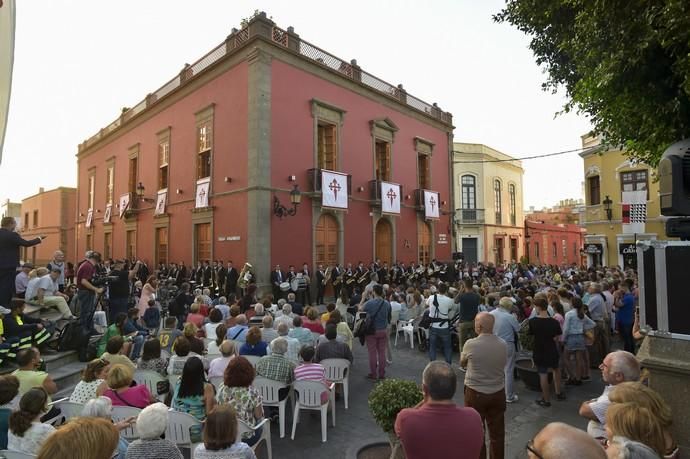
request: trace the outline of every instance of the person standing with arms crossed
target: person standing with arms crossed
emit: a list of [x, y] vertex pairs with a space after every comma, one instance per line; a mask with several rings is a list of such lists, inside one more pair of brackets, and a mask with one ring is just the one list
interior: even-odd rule
[[0, 306], [9, 307], [11, 300], [15, 293], [15, 278], [19, 264], [19, 247], [29, 247], [37, 245], [46, 237], [42, 235], [32, 240], [25, 240], [19, 234], [15, 232], [16, 226], [16, 222], [13, 217], [3, 217], [0, 223]]

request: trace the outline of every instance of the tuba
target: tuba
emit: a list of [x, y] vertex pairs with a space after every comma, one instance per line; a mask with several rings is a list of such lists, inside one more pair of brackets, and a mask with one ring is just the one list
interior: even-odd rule
[[243, 289], [247, 287], [251, 280], [253, 275], [253, 267], [250, 263], [246, 262], [245, 263], [239, 275], [238, 286]]

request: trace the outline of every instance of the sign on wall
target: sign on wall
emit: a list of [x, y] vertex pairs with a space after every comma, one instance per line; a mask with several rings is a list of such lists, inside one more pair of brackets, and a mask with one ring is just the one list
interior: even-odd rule
[[425, 218], [428, 219], [440, 219], [439, 204], [439, 193], [432, 191], [424, 190], [424, 196]]
[[104, 216], [103, 223], [106, 224], [111, 222], [112, 214], [112, 204], [107, 204], [109, 205], [106, 205]]
[[196, 193], [195, 206], [197, 208], [203, 208], [208, 207], [209, 203], [210, 177], [197, 181]]
[[156, 206], [154, 214], [156, 215], [160, 215], [165, 214], [166, 207], [167, 191], [159, 191], [157, 197]]
[[321, 173], [322, 206], [335, 208], [346, 209], [348, 208], [348, 200], [347, 175], [342, 173], [330, 171], [322, 170]]
[[381, 187], [380, 193], [381, 199], [382, 212], [392, 214], [400, 214], [400, 206], [401, 192], [400, 185], [395, 183], [385, 182], [382, 181], [380, 185]]
[[121, 195], [119, 199], [119, 218], [122, 219], [129, 208], [130, 200], [130, 195], [131, 194], [128, 193]]
[[93, 216], [93, 209], [88, 209], [87, 213], [86, 222], [86, 227], [89, 228], [92, 226]]
[[603, 245], [601, 244], [597, 244], [592, 243], [588, 244], [585, 244], [584, 248], [584, 252], [588, 254], [602, 254], [603, 252]]

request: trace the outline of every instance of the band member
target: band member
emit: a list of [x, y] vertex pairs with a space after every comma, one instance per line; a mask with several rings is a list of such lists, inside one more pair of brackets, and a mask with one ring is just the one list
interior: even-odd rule
[[182, 260], [179, 264], [176, 277], [175, 280], [176, 285], [179, 287], [183, 284], [181, 283], [187, 282], [188, 278], [188, 273], [187, 268]]
[[335, 299], [339, 297], [342, 286], [342, 277], [340, 277], [344, 272], [343, 268], [341, 267], [339, 263], [336, 263], [331, 273], [331, 280], [334, 290]]
[[388, 263], [384, 262], [382, 266], [380, 264], [380, 267], [378, 271], [379, 281], [381, 284], [385, 284], [389, 283], [390, 279], [389, 276], [389, 270]]
[[305, 262], [302, 267], [301, 273], [306, 277], [307, 282], [307, 286], [305, 292], [305, 297], [306, 299], [305, 304], [311, 305], [313, 300], [311, 286], [312, 274], [307, 263]]
[[228, 261], [227, 266], [226, 280], [225, 287], [225, 293], [228, 298], [230, 294], [237, 295], [237, 285], [239, 277], [239, 273], [236, 268], [234, 268], [232, 261]]
[[226, 288], [225, 288], [227, 277], [227, 270], [222, 260], [219, 260], [217, 269], [216, 274], [217, 283], [216, 288], [216, 292], [220, 297], [225, 292]]
[[201, 261], [198, 261], [197, 264], [196, 269], [193, 271], [192, 278], [195, 282], [195, 286], [201, 287], [203, 284], [203, 266]]
[[217, 274], [218, 264], [217, 260], [213, 260], [211, 267], [211, 281], [209, 285], [207, 285], [211, 290], [212, 294], [214, 294], [218, 285], [217, 280]]
[[324, 295], [326, 284], [328, 280], [322, 264], [320, 264], [317, 271], [316, 276], [316, 305], [324, 304]]
[[279, 265], [275, 265], [274, 269], [271, 273], [271, 279], [272, 289], [275, 302], [279, 299], [284, 297], [283, 293], [280, 288], [280, 284], [286, 281], [286, 275], [282, 271]]
[[205, 287], [210, 287], [212, 284], [212, 268], [210, 265], [208, 260], [203, 261], [202, 281], [202, 285]]

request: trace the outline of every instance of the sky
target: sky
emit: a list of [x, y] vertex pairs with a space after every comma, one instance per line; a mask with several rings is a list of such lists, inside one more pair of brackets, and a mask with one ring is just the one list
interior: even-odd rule
[[[565, 96], [540, 90], [546, 77], [528, 48], [529, 38], [507, 24], [494, 24], [491, 16], [502, 8], [504, 0], [349, 0], [345, 2], [306, 1], [182, 0], [122, 0], [114, 3], [101, 0], [18, 0], [13, 84], [8, 125], [0, 171], [0, 199], [18, 201], [38, 192], [40, 187], [76, 186], [76, 146], [115, 119], [123, 106], [132, 107], [179, 72], [185, 63], [192, 63], [224, 40], [231, 30], [257, 9], [265, 11], [282, 29], [292, 25], [302, 38], [346, 60], [356, 59], [363, 69], [393, 84], [402, 83], [409, 93], [430, 103], [435, 102], [454, 115], [455, 141], [482, 143], [517, 158], [581, 148], [580, 136], [592, 129], [586, 117], [570, 114], [554, 117], [565, 103]], [[575, 153], [555, 157], [524, 161], [524, 208], [552, 206], [562, 199], [582, 197], [582, 159]]]

